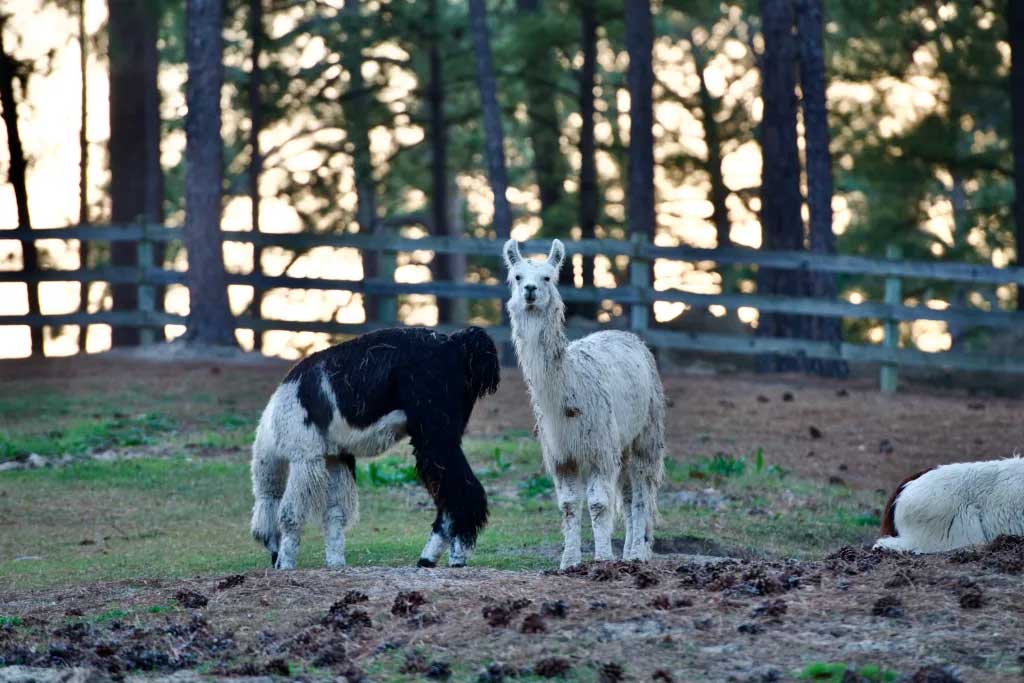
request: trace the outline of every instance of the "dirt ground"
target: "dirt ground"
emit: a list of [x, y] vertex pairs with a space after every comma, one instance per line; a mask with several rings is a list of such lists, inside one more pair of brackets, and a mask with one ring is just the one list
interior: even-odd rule
[[[875, 377], [835, 382], [795, 375], [712, 374], [705, 372], [668, 371], [662, 374], [669, 405], [667, 421], [669, 457], [683, 461], [716, 455], [747, 456], [761, 447], [766, 463], [776, 464], [808, 478], [843, 483], [854, 487], [887, 490], [908, 474], [939, 463], [1006, 457], [1024, 447], [1024, 401], [1010, 398], [970, 396], [967, 391], [912, 385], [891, 396], [878, 393]], [[71, 396], [122, 390], [128, 384], [155, 395], [181, 397], [167, 406], [187, 428], [189, 417], [209, 407], [190, 403], [189, 396], [203, 393], [229, 397], [235, 410], [257, 414], [290, 365], [284, 361], [207, 363], [191, 361], [151, 362], [97, 357], [0, 362], [0, 385], [5, 396], [49, 390]], [[529, 432], [534, 424], [525, 385], [518, 370], [505, 370], [498, 393], [479, 402], [468, 430], [471, 435], [492, 435], [510, 431]]]
[[[191, 669], [213, 677], [345, 677], [348, 681], [423, 678], [493, 682], [561, 675], [572, 680], [765, 681], [802, 680], [798, 672], [818, 661], [880, 666], [914, 681], [1021, 681], [1024, 655], [1023, 539], [1003, 539], [990, 548], [916, 559], [850, 548], [815, 562], [748, 560], [705, 561], [685, 556], [661, 557], [649, 565], [593, 564], [569, 573], [509, 572], [486, 568], [422, 570], [369, 567], [277, 573], [267, 571], [175, 581], [142, 580], [0, 594], [0, 675], [0, 680], [49, 680], [38, 668], [87, 667], [95, 680]], [[833, 382], [802, 377], [667, 372], [669, 456], [684, 461], [721, 453], [742, 456], [762, 448], [765, 460], [816, 481], [885, 490], [907, 473], [941, 462], [1008, 456], [1024, 443], [1021, 401], [913, 386], [894, 396], [881, 396], [870, 379]], [[104, 358], [0, 362], [0, 386], [5, 397], [45, 391], [84, 396], [131, 387], [166, 397], [183, 426], [201, 409], [186, 399], [199, 393], [222, 394], [229, 384], [233, 409], [256, 414], [288, 367], [285, 363], [182, 362], [160, 363]], [[478, 404], [469, 432], [479, 435], [531, 430], [533, 423], [525, 387], [517, 372], [509, 371], [497, 395]], [[937, 670], [918, 671], [929, 666], [955, 666], [956, 675]]]
[[[1003, 537], [986, 550], [961, 552], [949, 557], [913, 558], [846, 548], [818, 562], [679, 561], [659, 560], [650, 564], [599, 563], [560, 573], [507, 572], [483, 568], [433, 570], [362, 568], [284, 573], [265, 571], [184, 581], [134, 581], [0, 596], [4, 609], [24, 616], [22, 626], [0, 628], [0, 663], [49, 667], [81, 666], [93, 669], [95, 679], [195, 667], [217, 676], [308, 675], [310, 666], [350, 681], [413, 678], [496, 681], [564, 675], [576, 680], [734, 681], [749, 682], [798, 680], [798, 673], [814, 662], [866, 662], [916, 681], [1019, 681], [1024, 648], [1019, 638], [1024, 620], [1019, 588], [1024, 561], [1024, 539]], [[174, 601], [184, 607], [168, 614], [151, 614], [152, 607]], [[99, 623], [80, 618], [117, 609], [116, 618]], [[954, 664], [956, 677], [927, 678], [940, 668]]]

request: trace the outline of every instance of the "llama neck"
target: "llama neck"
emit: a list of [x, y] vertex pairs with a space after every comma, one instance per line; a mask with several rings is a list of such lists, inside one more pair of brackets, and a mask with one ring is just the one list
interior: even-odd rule
[[565, 363], [568, 344], [564, 328], [564, 305], [557, 300], [544, 314], [538, 315], [523, 311], [510, 317], [513, 341], [524, 377], [532, 393], [539, 398], [548, 394], [565, 392]]

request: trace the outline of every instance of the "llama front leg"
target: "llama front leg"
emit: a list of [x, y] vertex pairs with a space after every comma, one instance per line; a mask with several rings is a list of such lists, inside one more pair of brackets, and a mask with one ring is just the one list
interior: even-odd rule
[[595, 549], [594, 554], [594, 559], [600, 561], [609, 561], [614, 559], [611, 540], [614, 522], [613, 482], [615, 478], [599, 472], [595, 471], [590, 474], [587, 487], [587, 493], [588, 503], [592, 524]]
[[326, 566], [330, 568], [339, 568], [345, 566], [345, 527], [353, 521], [357, 507], [357, 494], [353, 475], [354, 459], [351, 455], [345, 454], [338, 457], [330, 457], [326, 459], [327, 475], [327, 501], [324, 516], [324, 527]]
[[562, 516], [562, 529], [564, 541], [563, 553], [560, 565], [560, 569], [566, 569], [580, 564], [582, 560], [581, 545], [580, 499], [581, 489], [581, 479], [575, 462], [556, 466], [554, 475], [556, 494]]

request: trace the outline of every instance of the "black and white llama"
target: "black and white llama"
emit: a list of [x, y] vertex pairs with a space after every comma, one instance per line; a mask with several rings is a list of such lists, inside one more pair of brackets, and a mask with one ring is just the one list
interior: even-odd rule
[[262, 415], [254, 442], [251, 466], [254, 498], [251, 529], [254, 537], [266, 546], [277, 569], [295, 568], [302, 527], [310, 514], [323, 513], [327, 567], [345, 565], [344, 529], [356, 521], [358, 510], [354, 476], [356, 458], [376, 456], [407, 435], [411, 439], [419, 478], [433, 498], [438, 512], [429, 538], [419, 560], [419, 566], [434, 566], [446, 548], [449, 552], [449, 566], [463, 566], [488, 516], [486, 493], [470, 467], [461, 448], [461, 440], [476, 400], [497, 390], [500, 370], [495, 345], [483, 329], [473, 327], [448, 335], [421, 328], [390, 329], [373, 332], [313, 354], [296, 365], [273, 394]]
[[510, 239], [503, 248], [511, 294], [508, 305], [514, 345], [531, 395], [545, 465], [554, 480], [558, 502], [561, 509], [564, 546], [560, 567], [565, 568], [581, 563], [580, 500], [585, 488], [591, 519], [597, 560], [613, 560], [611, 536], [620, 499], [625, 511], [625, 539], [623, 560], [646, 560], [651, 557], [658, 488], [663, 477], [665, 408], [663, 390], [652, 354], [638, 336], [624, 331], [601, 331], [569, 344], [564, 333], [564, 306], [556, 285], [565, 254], [563, 244], [556, 238], [546, 261], [523, 259], [516, 242]]

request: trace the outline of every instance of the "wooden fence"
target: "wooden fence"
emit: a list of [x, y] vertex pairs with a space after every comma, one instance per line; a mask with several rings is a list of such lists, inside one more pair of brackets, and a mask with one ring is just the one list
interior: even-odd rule
[[[588, 302], [612, 301], [631, 306], [629, 326], [655, 348], [734, 354], [771, 353], [882, 364], [881, 385], [886, 392], [896, 389], [896, 367], [909, 366], [1024, 373], [1024, 360], [991, 354], [951, 352], [931, 353], [899, 347], [898, 322], [933, 319], [960, 326], [1024, 330], [1024, 312], [959, 307], [942, 309], [903, 305], [900, 280], [910, 278], [983, 285], [1024, 284], [1024, 268], [1006, 268], [960, 263], [905, 261], [892, 251], [887, 259], [794, 252], [771, 252], [742, 248], [713, 249], [657, 246], [643, 241], [582, 240], [565, 242], [568, 254], [626, 256], [630, 258], [629, 284], [612, 288], [566, 288], [561, 292], [565, 301]], [[274, 320], [246, 316], [236, 318], [236, 328], [257, 331], [278, 330], [357, 334], [397, 323], [397, 295], [425, 294], [454, 299], [505, 299], [506, 286], [457, 282], [395, 283], [395, 253], [426, 250], [438, 253], [498, 257], [501, 241], [442, 237], [407, 238], [396, 234], [338, 234], [222, 232], [224, 241], [299, 250], [321, 246], [353, 248], [382, 253], [378, 278], [362, 280], [270, 276], [260, 273], [227, 275], [228, 283], [254, 286], [266, 291], [273, 288], [338, 290], [373, 295], [379, 300], [379, 322], [363, 324]], [[139, 287], [139, 310], [39, 315], [0, 315], [0, 325], [80, 325], [101, 323], [142, 328], [144, 341], [154, 339], [154, 330], [165, 324], [186, 324], [186, 317], [154, 310], [154, 287], [185, 282], [186, 273], [150, 266], [153, 243], [181, 241], [181, 231], [160, 226], [128, 225], [124, 226], [82, 226], [0, 234], [0, 239], [20, 240], [25, 247], [40, 240], [136, 241], [139, 245], [139, 267], [109, 267], [93, 270], [43, 270], [34, 274], [0, 270], [0, 282], [42, 282], [59, 281], [133, 283]], [[776, 269], [854, 274], [885, 278], [885, 297], [881, 303], [751, 294], [703, 294], [677, 290], [656, 291], [650, 286], [648, 264], [656, 259], [765, 267]], [[857, 344], [656, 329], [649, 326], [646, 305], [659, 301], [680, 302], [697, 307], [719, 305], [729, 309], [747, 306], [763, 312], [878, 320], [884, 323], [885, 336], [882, 344]], [[498, 343], [509, 340], [509, 328], [497, 325], [488, 329]], [[526, 242], [523, 252], [547, 252], [548, 242]], [[569, 329], [572, 337], [592, 330]]]

